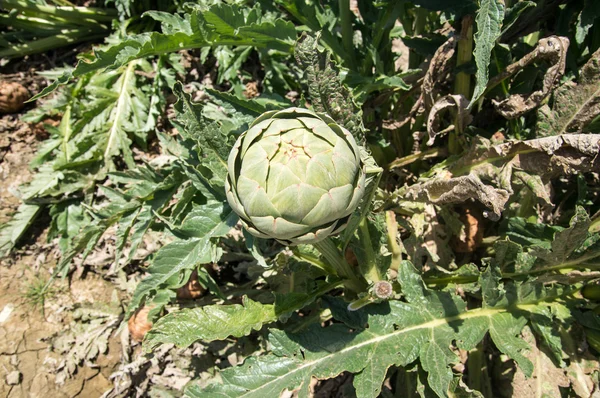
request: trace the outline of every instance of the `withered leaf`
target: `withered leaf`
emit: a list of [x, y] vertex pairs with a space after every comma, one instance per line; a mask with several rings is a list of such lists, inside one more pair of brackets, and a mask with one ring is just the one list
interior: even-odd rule
[[416, 115], [424, 113], [433, 107], [438, 91], [438, 87], [445, 79], [450, 70], [452, 58], [454, 55], [458, 40], [458, 36], [450, 36], [447, 41], [438, 48], [434, 54], [431, 60], [421, 86], [421, 94], [409, 112], [404, 118], [393, 125], [394, 128], [398, 129], [410, 122]]
[[[529, 350], [523, 354], [534, 364], [534, 374], [528, 378], [518, 367], [512, 372], [507, 370], [512, 368], [512, 364], [508, 363], [501, 365], [503, 377], [499, 381], [499, 385], [509, 384], [512, 392], [512, 396], [519, 397], [560, 397], [560, 387], [569, 387], [570, 382], [564, 370], [554, 364], [550, 356], [538, 344], [530, 328], [527, 325], [522, 332], [522, 338], [529, 346]], [[504, 394], [498, 394], [501, 396], [508, 396]]]
[[498, 145], [491, 145], [489, 140], [479, 137], [473, 142], [471, 149], [456, 162], [450, 169], [451, 173], [455, 176], [490, 169], [486, 166], [506, 167], [509, 160], [511, 169], [515, 169], [540, 176], [544, 181], [557, 176], [579, 172], [600, 171], [600, 134], [565, 134], [559, 136], [547, 137], [525, 141], [513, 141]]
[[548, 137], [526, 141], [515, 141], [493, 146], [490, 141], [481, 137], [475, 139], [470, 149], [444, 173], [443, 172], [429, 180], [420, 182], [402, 190], [403, 197], [411, 200], [436, 204], [451, 204], [460, 203], [470, 199], [478, 200], [491, 211], [485, 215], [493, 219], [498, 219], [513, 190], [513, 184], [526, 185], [546, 205], [551, 205], [550, 196], [543, 186], [553, 177], [581, 172], [600, 171], [600, 134], [568, 134], [560, 136]]
[[543, 136], [549, 136], [567, 133], [581, 133], [593, 119], [600, 114], [600, 50], [597, 50], [581, 70], [579, 83], [567, 82], [556, 89], [553, 95], [553, 106], [543, 105], [538, 112], [537, 134]]
[[461, 203], [469, 199], [476, 199], [490, 209], [492, 213], [487, 215], [493, 219], [498, 219], [505, 205], [509, 198], [509, 192], [503, 189], [498, 189], [488, 185], [484, 184], [478, 176], [473, 173], [469, 175], [446, 179], [434, 179], [421, 184], [414, 185], [407, 190], [407, 198], [417, 201], [425, 201], [440, 205], [447, 204]]
[[459, 95], [448, 95], [441, 98], [433, 105], [429, 114], [427, 122], [427, 128], [429, 139], [426, 145], [433, 145], [435, 136], [441, 133], [439, 129], [441, 122], [441, 116], [443, 111], [450, 110], [453, 112], [455, 125], [452, 127], [458, 131], [463, 131], [466, 126], [471, 123], [472, 117], [468, 108], [469, 100], [461, 94]]
[[569, 40], [565, 37], [551, 36], [540, 40], [537, 47], [531, 52], [518, 61], [508, 66], [505, 71], [501, 73], [491, 80], [487, 87], [493, 87], [506, 78], [511, 76], [533, 62], [543, 60], [549, 62], [551, 65], [546, 71], [543, 81], [543, 85], [542, 89], [526, 95], [522, 94], [514, 94], [501, 101], [492, 100], [497, 111], [503, 116], [508, 119], [514, 119], [526, 113], [539, 106], [550, 94], [552, 90], [558, 83], [561, 77], [565, 74], [566, 56], [569, 45]]
[[458, 41], [458, 36], [451, 36], [444, 44], [437, 49], [431, 61], [423, 82], [422, 89], [422, 96], [424, 104], [426, 110], [431, 109], [435, 101], [437, 93], [437, 87], [448, 73], [451, 65], [451, 60], [455, 52]]

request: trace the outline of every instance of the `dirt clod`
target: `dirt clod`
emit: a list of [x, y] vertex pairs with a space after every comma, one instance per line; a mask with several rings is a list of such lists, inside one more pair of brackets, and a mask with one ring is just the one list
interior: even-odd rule
[[177, 290], [177, 299], [194, 299], [198, 298], [204, 294], [205, 290], [200, 284], [198, 280], [198, 275], [197, 271], [193, 271], [188, 282], [183, 286]]
[[25, 103], [30, 97], [29, 91], [22, 85], [16, 82], [10, 82], [2, 81], [0, 84], [0, 113], [15, 113], [20, 111], [24, 107]]
[[136, 341], [141, 342], [146, 334], [152, 327], [152, 322], [148, 321], [148, 317], [149, 311], [153, 308], [146, 306], [137, 311], [128, 321], [128, 328], [132, 339]]

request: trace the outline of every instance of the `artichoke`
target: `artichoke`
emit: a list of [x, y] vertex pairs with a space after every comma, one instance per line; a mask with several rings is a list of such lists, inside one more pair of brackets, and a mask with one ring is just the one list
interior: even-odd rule
[[228, 158], [228, 174], [225, 187], [229, 204], [240, 217], [245, 228], [253, 235], [263, 238], [273, 238], [285, 244], [315, 243], [344, 229], [351, 214], [356, 208], [365, 191], [365, 167], [360, 155], [359, 147], [351, 134], [327, 115], [300, 108], [290, 108], [283, 110], [266, 112], [254, 121], [247, 130], [239, 136]]

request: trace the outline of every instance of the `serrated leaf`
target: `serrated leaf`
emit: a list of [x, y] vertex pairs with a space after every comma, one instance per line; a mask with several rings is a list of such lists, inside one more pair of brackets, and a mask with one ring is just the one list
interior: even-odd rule
[[575, 215], [571, 218], [569, 228], [555, 232], [550, 248], [534, 247], [530, 248], [530, 253], [536, 260], [531, 269], [525, 272], [537, 273], [565, 269], [572, 267], [583, 268], [597, 268], [593, 260], [600, 257], [600, 245], [597, 241], [598, 239], [591, 235], [588, 231], [591, 222], [586, 212], [582, 207], [577, 207]]
[[426, 289], [418, 273], [410, 263], [403, 262], [399, 270], [398, 280], [402, 281], [402, 290], [408, 302], [393, 301], [365, 307], [358, 311], [363, 311], [368, 320], [368, 327], [355, 329], [336, 323], [326, 327], [314, 325], [297, 334], [272, 329], [269, 339], [273, 353], [259, 357], [248, 358], [242, 366], [221, 371], [221, 380], [203, 389], [194, 385], [188, 387], [185, 395], [189, 397], [253, 397], [278, 396], [285, 389], [291, 390], [299, 388], [299, 397], [307, 396], [311, 378], [325, 379], [334, 377], [345, 371], [358, 374], [355, 378], [355, 386], [358, 397], [377, 397], [389, 366], [404, 366], [420, 358], [423, 367], [427, 368], [429, 384], [439, 396], [446, 396], [453, 378], [450, 366], [458, 359], [449, 348], [456, 340], [460, 347], [467, 350], [475, 347], [488, 331], [499, 349], [515, 359], [526, 374], [531, 374], [534, 365], [521, 352], [528, 347], [518, 336], [527, 320], [521, 313], [537, 307], [537, 303], [544, 300], [543, 296], [533, 294], [518, 301], [519, 311], [514, 312], [510, 306], [467, 310], [463, 301], [455, 295]]
[[[474, 139], [471, 148], [461, 156], [443, 167], [434, 169], [434, 175], [422, 175], [419, 183], [398, 189], [397, 194], [400, 198], [439, 204], [457, 203], [473, 197], [490, 209], [486, 214], [494, 219], [499, 217], [516, 186], [523, 185], [523, 177], [526, 181], [539, 183], [539, 179], [544, 182], [561, 175], [594, 171], [600, 167], [600, 157], [596, 156], [600, 148], [600, 134], [566, 134], [560, 136], [543, 138], [526, 141], [513, 141], [498, 145], [492, 145], [490, 141], [481, 137]], [[548, 198], [547, 192], [537, 185], [533, 191], [539, 194], [541, 200], [545, 202]], [[448, 178], [447, 170], [451, 173], [452, 177]], [[496, 186], [492, 185], [491, 181], [495, 182]]]
[[[276, 48], [282, 51], [289, 51], [296, 35], [294, 26], [291, 22], [280, 19], [273, 21], [259, 21], [255, 18], [238, 20], [241, 14], [239, 6], [233, 6], [217, 4], [204, 11], [199, 7], [195, 7], [185, 18], [173, 16], [166, 18], [164, 14], [151, 12], [147, 16], [156, 17], [164, 23], [165, 29], [162, 33], [156, 32], [150, 32], [127, 36], [116, 44], [95, 50], [93, 60], [80, 61], [74, 69], [67, 71], [50, 85], [33, 98], [36, 99], [49, 94], [59, 86], [68, 82], [72, 79], [85, 75], [91, 72], [108, 68], [115, 69], [135, 60], [152, 56], [175, 52], [186, 49], [196, 49], [208, 46], [212, 47], [220, 45], [233, 45]], [[184, 30], [174, 29], [183, 26]], [[228, 19], [233, 16], [234, 20]]]
[[21, 204], [12, 219], [5, 224], [0, 229], [0, 258], [6, 256], [12, 249], [20, 238], [33, 222], [43, 206], [30, 204]]
[[504, 0], [481, 0], [478, 12], [476, 18], [477, 31], [474, 38], [475, 43], [474, 56], [477, 67], [476, 78], [476, 84], [472, 98], [468, 108], [470, 108], [478, 101], [483, 94], [487, 85], [489, 76], [488, 68], [490, 63], [492, 50], [496, 42], [500, 35], [505, 9]]
[[376, 282], [384, 278], [391, 262], [391, 255], [385, 255], [381, 252], [381, 248], [385, 247], [388, 238], [385, 221], [385, 216], [382, 212], [371, 217], [365, 217], [357, 230], [358, 238], [354, 237], [350, 242], [350, 246], [356, 256], [362, 275], [370, 282]]
[[202, 115], [203, 105], [192, 103], [190, 95], [184, 92], [181, 83], [177, 83], [173, 89], [179, 100], [175, 105], [175, 108], [178, 112], [177, 121], [184, 127], [184, 131], [181, 132], [184, 136], [196, 140], [198, 144], [198, 149], [202, 158], [202, 163], [214, 173], [216, 179], [215, 183], [222, 185], [227, 172], [227, 159], [232, 145], [228, 140], [227, 136], [221, 131], [218, 124], [207, 119]]
[[198, 206], [184, 225], [180, 236], [185, 237], [194, 236], [185, 240], [176, 240], [161, 248], [156, 254], [148, 270], [149, 275], [140, 282], [135, 291], [128, 309], [127, 317], [141, 305], [151, 295], [165, 289], [175, 289], [181, 287], [188, 279], [191, 273], [198, 265], [217, 261], [219, 256], [217, 246], [211, 239], [224, 236], [231, 228], [237, 220], [230, 208], [226, 204], [213, 202], [206, 205]]
[[247, 336], [252, 330], [259, 330], [265, 324], [278, 320], [273, 305], [264, 305], [244, 297], [242, 304], [226, 305], [213, 305], [177, 311], [160, 318], [146, 335], [144, 339], [144, 348], [147, 352], [151, 351], [161, 344], [172, 343], [180, 347], [186, 347], [197, 341], [209, 342], [216, 340], [223, 340], [230, 336], [237, 337]]

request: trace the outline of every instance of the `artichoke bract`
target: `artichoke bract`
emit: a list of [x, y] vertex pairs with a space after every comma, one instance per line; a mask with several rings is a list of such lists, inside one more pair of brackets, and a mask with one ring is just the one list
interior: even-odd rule
[[289, 108], [284, 110], [266, 112], [256, 119], [245, 132], [239, 136], [228, 158], [228, 174], [225, 187], [228, 201], [234, 211], [239, 215], [244, 226], [251, 234], [263, 238], [273, 238], [285, 244], [315, 243], [344, 229], [351, 214], [356, 208], [365, 191], [365, 168], [361, 158], [358, 145], [352, 135], [327, 115], [300, 108]]

